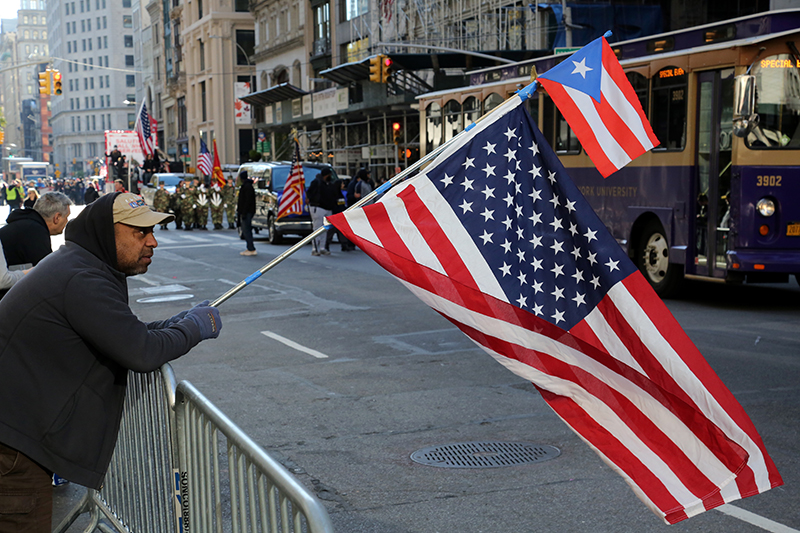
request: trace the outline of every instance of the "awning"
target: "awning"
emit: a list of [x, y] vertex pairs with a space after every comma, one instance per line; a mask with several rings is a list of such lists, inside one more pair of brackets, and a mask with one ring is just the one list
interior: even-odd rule
[[293, 99], [309, 94], [308, 92], [298, 88], [288, 83], [284, 83], [279, 85], [260, 91], [243, 96], [240, 99], [251, 105], [266, 105], [286, 100]]
[[361, 81], [369, 78], [370, 57], [358, 62], [349, 63], [337, 66], [320, 72], [319, 75], [323, 78], [330, 80], [341, 85], [346, 85], [354, 81]]

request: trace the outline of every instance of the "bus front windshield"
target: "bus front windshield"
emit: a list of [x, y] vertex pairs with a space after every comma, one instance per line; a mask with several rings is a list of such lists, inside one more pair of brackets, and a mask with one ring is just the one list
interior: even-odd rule
[[789, 54], [778, 54], [759, 60], [751, 70], [756, 80], [756, 112], [759, 117], [758, 125], [747, 137], [747, 146], [752, 149], [800, 149], [800, 60]]

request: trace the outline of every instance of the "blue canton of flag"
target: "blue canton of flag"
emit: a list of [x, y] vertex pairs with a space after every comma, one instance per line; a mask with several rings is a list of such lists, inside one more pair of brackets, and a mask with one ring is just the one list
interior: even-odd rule
[[378, 203], [330, 216], [328, 220], [422, 300], [456, 326], [506, 368], [532, 382], [550, 407], [616, 471], [651, 510], [671, 524], [731, 501], [768, 490], [783, 483], [751, 421], [592, 210], [532, 122], [518, 95], [466, 132], [453, 139], [421, 175], [390, 190]]
[[564, 329], [569, 329], [580, 321], [603, 297], [608, 289], [636, 269], [567, 175], [565, 170], [523, 108], [519, 107], [504, 121], [484, 130], [440, 167], [428, 173], [428, 177], [451, 206], [479, 249], [509, 301]]

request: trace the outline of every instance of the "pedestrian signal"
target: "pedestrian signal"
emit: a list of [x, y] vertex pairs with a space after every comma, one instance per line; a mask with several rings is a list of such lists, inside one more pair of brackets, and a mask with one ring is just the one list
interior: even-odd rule
[[53, 87], [52, 86], [53, 94], [58, 95], [62, 95], [62, 74], [57, 70], [52, 71]]
[[382, 56], [381, 65], [381, 83], [388, 83], [390, 77], [392, 73], [391, 71], [393, 64], [392, 59], [387, 56]]
[[380, 54], [370, 58], [369, 74], [369, 79], [371, 82], [380, 83], [382, 82], [381, 75], [382, 74], [381, 65], [383, 56]]
[[41, 72], [38, 74], [39, 80], [38, 79], [39, 87], [39, 93], [48, 95], [51, 94], [51, 72], [48, 68], [45, 72]]

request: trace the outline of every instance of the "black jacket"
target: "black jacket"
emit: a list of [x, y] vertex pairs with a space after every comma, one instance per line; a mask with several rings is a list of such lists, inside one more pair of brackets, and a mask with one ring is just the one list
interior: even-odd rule
[[13, 210], [7, 218], [7, 225], [0, 229], [0, 239], [2, 243], [7, 265], [36, 264], [52, 252], [50, 234], [46, 223], [42, 216], [36, 211], [31, 209]]
[[319, 174], [311, 183], [307, 191], [307, 196], [309, 205], [332, 211], [336, 208], [338, 199], [338, 190], [334, 189], [333, 184], [329, 181], [324, 180]]
[[241, 214], [256, 213], [256, 204], [255, 191], [252, 182], [248, 179], [243, 179], [239, 192], [237, 208], [238, 214], [243, 215]]
[[112, 210], [115, 194], [109, 194], [89, 205], [66, 228], [66, 244], [49, 256], [12, 288], [0, 303], [0, 442], [23, 453], [47, 469], [79, 484], [96, 489], [100, 487], [115, 446], [125, 396], [128, 370], [149, 372], [186, 353], [201, 340], [200, 328], [189, 318], [143, 324], [129, 308], [126, 276], [117, 270], [116, 251]]

